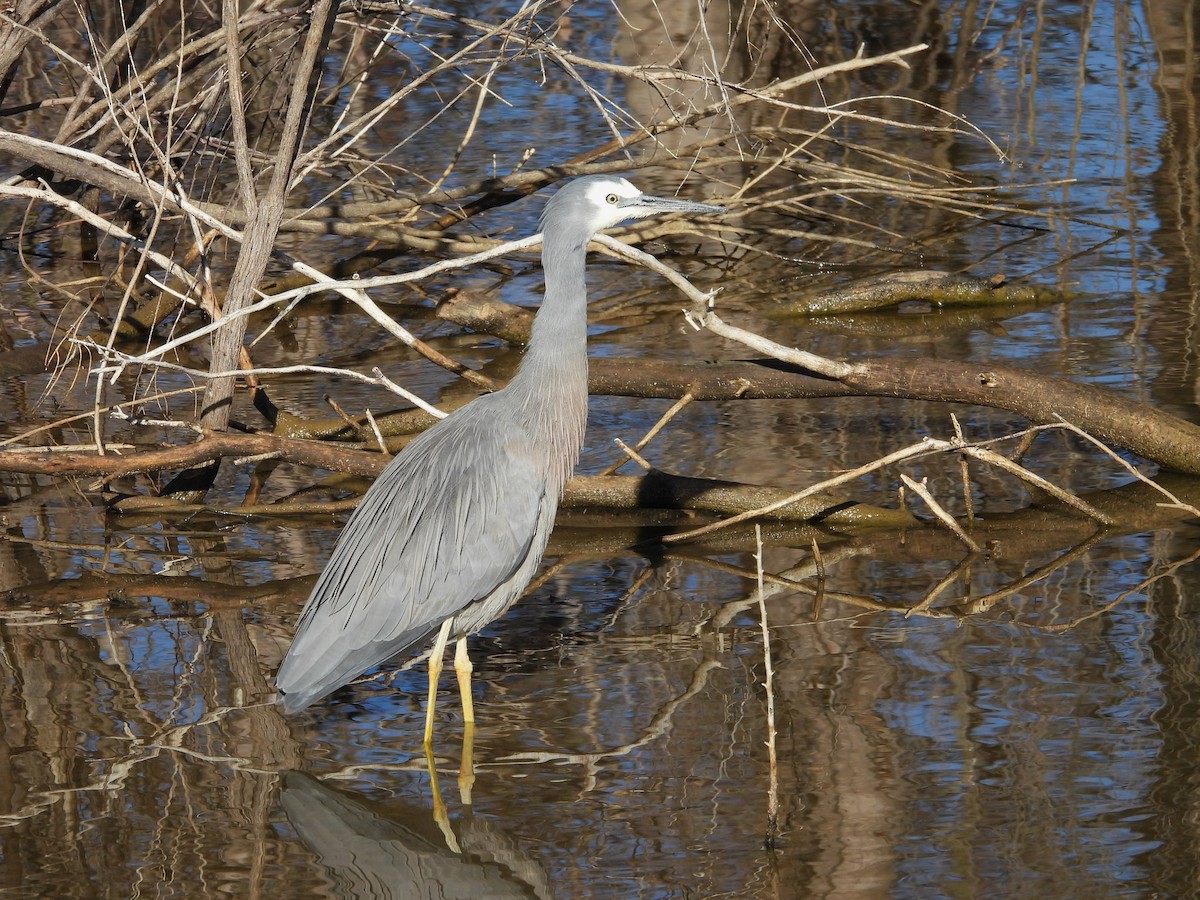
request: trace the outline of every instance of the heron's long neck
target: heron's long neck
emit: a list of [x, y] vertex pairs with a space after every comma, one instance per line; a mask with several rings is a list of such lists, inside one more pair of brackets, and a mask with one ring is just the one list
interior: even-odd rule
[[535, 318], [529, 343], [517, 373], [505, 390], [521, 398], [527, 426], [533, 432], [546, 454], [547, 469], [559, 490], [573, 471], [582, 444], [587, 415], [587, 314], [584, 270], [586, 247], [590, 233], [567, 231], [546, 233], [543, 245], [543, 262], [546, 290], [542, 305]]

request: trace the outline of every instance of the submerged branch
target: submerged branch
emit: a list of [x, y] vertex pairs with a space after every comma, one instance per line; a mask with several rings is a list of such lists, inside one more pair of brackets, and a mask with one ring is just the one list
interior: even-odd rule
[[1011, 284], [1001, 273], [985, 277], [925, 270], [901, 270], [870, 278], [849, 287], [830, 290], [786, 300], [772, 311], [772, 315], [825, 316], [888, 309], [904, 303], [925, 302], [940, 308], [995, 306], [1006, 308], [1028, 308], [1038, 305], [1060, 302], [1067, 298], [1060, 291], [1036, 285]]
[[[824, 499], [780, 503], [791, 495], [785, 489], [674, 475], [656, 471], [639, 476], [576, 476], [568, 484], [562, 503], [564, 509], [644, 510], [649, 509], [683, 510], [711, 515], [729, 515], [773, 503], [772, 518], [789, 521], [819, 521], [842, 525], [904, 525], [914, 521], [908, 513], [871, 506], [843, 499]], [[62, 452], [39, 448], [0, 452], [0, 471], [60, 476], [101, 476], [108, 478], [197, 466], [224, 458], [266, 457], [352, 475], [376, 477], [390, 461], [380, 454], [322, 442], [292, 439], [273, 435], [206, 431], [198, 442], [182, 446], [138, 451], [130, 454], [110, 453], [102, 456], [81, 452]], [[136, 497], [117, 504], [124, 509], [190, 512], [205, 510], [241, 515], [285, 515], [343, 511], [352, 508], [357, 501], [334, 501], [318, 504], [305, 500], [220, 508], [197, 503], [179, 503], [166, 498]]]

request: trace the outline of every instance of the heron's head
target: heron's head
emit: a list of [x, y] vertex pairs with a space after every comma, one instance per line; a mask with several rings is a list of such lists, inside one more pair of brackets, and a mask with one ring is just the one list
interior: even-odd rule
[[726, 212], [724, 207], [644, 194], [624, 178], [605, 175], [579, 177], [565, 184], [547, 203], [541, 217], [540, 227], [543, 232], [582, 228], [591, 233], [602, 230], [624, 221], [674, 212], [703, 213], [710, 214]]

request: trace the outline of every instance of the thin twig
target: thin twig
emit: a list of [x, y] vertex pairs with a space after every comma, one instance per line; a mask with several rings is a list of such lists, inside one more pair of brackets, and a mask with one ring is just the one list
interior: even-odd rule
[[963, 454], [1008, 472], [1044, 491], [1061, 501], [1102, 524], [1111, 524], [1111, 519], [1072, 493], [1052, 483], [1011, 460], [1003, 455], [984, 447], [974, 446], [967, 446], [959, 449]]
[[968, 547], [971, 552], [977, 554], [982, 552], [976, 543], [961, 527], [954, 518], [932, 495], [926, 485], [913, 479], [905, 473], [900, 473], [900, 479], [908, 488], [920, 497], [940, 522]]
[[618, 437], [613, 440], [628, 457], [645, 471], [651, 471], [654, 467], [640, 455], [637, 450], [631, 447]]
[[[633, 447], [637, 452], [643, 450], [680, 411], [693, 401], [694, 395], [690, 390], [679, 398], [659, 419]], [[599, 474], [604, 475], [613, 474], [624, 465], [627, 460], [620, 460], [603, 469]], [[628, 455], [629, 451], [624, 443], [618, 442]]]
[[1082, 429], [1060, 416], [1059, 420], [1063, 427], [1081, 438], [1091, 443], [1124, 468], [1139, 481], [1147, 485], [1164, 496], [1170, 501], [1167, 505], [1188, 512], [1193, 515], [1200, 516], [1200, 509], [1181, 500], [1173, 493], [1146, 476], [1136, 467], [1123, 458], [1104, 443]]
[[72, 339], [71, 342], [115, 360], [115, 364], [98, 366], [90, 370], [95, 374], [117, 373], [132, 365], [149, 365], [183, 373], [195, 378], [238, 377], [307, 373], [329, 375], [348, 378], [368, 384], [379, 385], [411, 402], [424, 411], [438, 418], [446, 417], [446, 413], [384, 376], [378, 368], [374, 368], [371, 377], [349, 369], [303, 364], [275, 367], [259, 367], [246, 370], [240, 369], [223, 372], [212, 372], [190, 368], [156, 359], [148, 363], [140, 356], [135, 356], [98, 345], [94, 341], [83, 339]]
[[[960, 476], [966, 520], [970, 522], [975, 520], [974, 505], [971, 488], [969, 466], [965, 456], [960, 456], [959, 461]], [[955, 414], [951, 412], [950, 417], [956, 441], [966, 446], [967, 442], [961, 424]]]
[[818, 374], [837, 379], [864, 372], [863, 367], [823, 357], [795, 348], [786, 347], [754, 333], [725, 323], [714, 311], [714, 297], [710, 294], [699, 298], [692, 309], [685, 311], [685, 318], [697, 330], [706, 329], [719, 336], [734, 340], [769, 356]]
[[389, 456], [389, 451], [379, 426], [374, 416], [369, 408], [365, 410], [365, 415], [370, 425], [381, 452], [385, 456]]
[[814, 537], [811, 542], [813, 564], [816, 574], [816, 589], [813, 600], [812, 613], [813, 622], [820, 620], [825, 598], [826, 570], [823, 556], [818, 540]]
[[773, 685], [773, 665], [763, 577], [764, 564], [761, 525], [755, 524], [756, 546], [757, 592], [764, 657], [764, 686], [766, 697], [767, 723], [767, 741], [769, 765], [769, 779], [767, 809], [767, 825], [764, 844], [767, 848], [775, 848], [778, 834], [778, 810], [779, 806], [778, 791], [777, 739]]
[[330, 394], [324, 394], [322, 399], [333, 409], [336, 414], [351, 430], [360, 441], [365, 439], [362, 427], [349, 416], [335, 399]]
[[955, 448], [949, 442], [926, 438], [921, 441], [815, 485], [811, 486], [763, 507], [745, 512], [693, 530], [667, 535], [662, 538], [664, 543], [675, 543], [690, 540], [723, 528], [759, 517], [813, 495], [856, 479], [864, 475], [900, 461], [935, 452], [941, 452]]

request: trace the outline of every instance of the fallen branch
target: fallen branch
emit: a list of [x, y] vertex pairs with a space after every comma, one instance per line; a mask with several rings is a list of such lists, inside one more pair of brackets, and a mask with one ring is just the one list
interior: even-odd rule
[[142, 449], [127, 455], [116, 453], [100, 456], [95, 454], [74, 452], [59, 453], [44, 449], [0, 452], [0, 471], [61, 476], [100, 476], [111, 477], [192, 467], [227, 457], [241, 457], [271, 454], [288, 461], [351, 474], [369, 476], [377, 475], [386, 463], [379, 454], [363, 452], [340, 445], [286, 438], [273, 435], [205, 431], [201, 439], [191, 444], [153, 449]]
[[849, 395], [881, 396], [942, 402], [969, 403], [1012, 411], [1039, 425], [1067, 420], [1101, 440], [1129, 449], [1164, 467], [1190, 474], [1200, 474], [1200, 427], [1148, 405], [1095, 386], [1054, 378], [1014, 367], [925, 359], [872, 359], [850, 365], [817, 357], [818, 362], [810, 364], [813, 355], [789, 348], [724, 322], [713, 310], [710, 297], [688, 311], [689, 322], [793, 365], [830, 377]]

